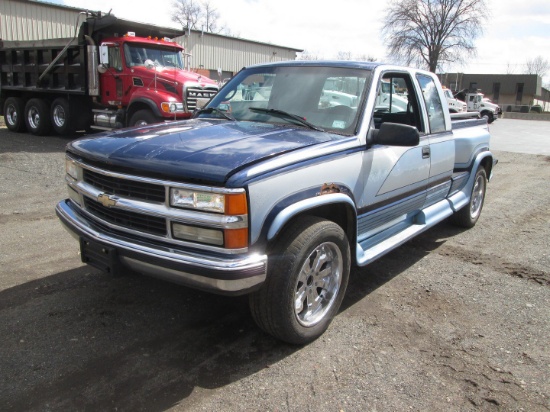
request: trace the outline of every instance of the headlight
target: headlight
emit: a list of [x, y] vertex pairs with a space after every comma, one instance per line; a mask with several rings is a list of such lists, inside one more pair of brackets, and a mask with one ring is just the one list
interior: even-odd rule
[[225, 212], [225, 195], [213, 193], [171, 188], [170, 193], [170, 205], [176, 207], [223, 213]]
[[66, 158], [66, 173], [71, 177], [76, 180], [77, 180], [78, 176], [78, 167], [75, 162], [71, 159], [70, 158]]
[[247, 213], [246, 193], [227, 194], [199, 191], [176, 188], [170, 188], [170, 205], [174, 207], [226, 214], [227, 215], [243, 215]]
[[183, 103], [171, 102], [162, 102], [161, 104], [161, 108], [163, 112], [167, 113], [182, 112], [183, 110]]
[[[224, 228], [202, 227], [175, 222], [172, 223], [172, 237], [186, 241], [196, 242], [218, 246], [222, 246], [227, 249], [242, 249], [248, 246], [249, 237], [247, 221], [248, 210], [246, 193], [242, 191], [226, 193], [220, 193], [172, 187], [170, 191], [170, 206], [179, 208], [188, 209], [204, 212], [213, 212], [224, 215], [221, 220], [226, 223]], [[244, 223], [243, 227], [239, 222]]]

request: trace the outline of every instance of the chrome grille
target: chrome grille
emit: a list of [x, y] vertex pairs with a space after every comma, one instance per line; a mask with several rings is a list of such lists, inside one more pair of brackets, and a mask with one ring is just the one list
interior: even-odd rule
[[160, 202], [164, 202], [166, 195], [165, 187], [160, 185], [131, 180], [124, 179], [103, 175], [84, 168], [83, 180], [94, 187], [110, 195], [114, 195], [141, 200]]
[[192, 87], [186, 90], [186, 102], [188, 111], [194, 111], [197, 107], [197, 99], [204, 99], [208, 100], [214, 96], [218, 91], [218, 89], [213, 87], [207, 88]]
[[122, 227], [155, 235], [165, 236], [167, 235], [166, 224], [166, 220], [162, 218], [128, 211], [114, 208], [106, 207], [90, 198], [85, 197], [84, 201], [85, 209], [90, 213], [106, 222]]

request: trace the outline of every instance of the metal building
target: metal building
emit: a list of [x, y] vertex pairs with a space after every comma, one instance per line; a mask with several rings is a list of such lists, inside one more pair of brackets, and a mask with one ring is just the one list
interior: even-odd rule
[[304, 51], [303, 50], [231, 37], [205, 32], [192, 30], [175, 40], [180, 44], [192, 55], [191, 66], [200, 71], [207, 70], [204, 74], [210, 78], [218, 80], [217, 68], [221, 68], [223, 72], [222, 78], [229, 77], [244, 67], [249, 65], [276, 61], [296, 60], [296, 53]]
[[533, 105], [540, 105], [544, 111], [550, 110], [550, 102], [549, 91], [542, 86], [542, 80], [541, 76], [533, 74], [476, 74], [454, 73], [439, 74], [442, 84], [452, 90], [460, 90], [464, 89], [473, 90], [481, 90], [484, 95], [489, 98], [495, 103], [499, 104], [503, 110], [508, 112], [521, 111], [528, 112]]
[[76, 20], [78, 15], [81, 10], [75, 8], [24, 0], [0, 0], [0, 39], [5, 40], [39, 40], [51, 38], [68, 38], [73, 37]]
[[[187, 53], [192, 54], [190, 68], [199, 72], [215, 80], [220, 80], [231, 76], [243, 67], [248, 65], [274, 61], [295, 60], [296, 54], [304, 50], [298, 49], [205, 32], [190, 30], [183, 36], [177, 37], [176, 41], [185, 47]], [[52, 38], [72, 38], [75, 33], [75, 26], [80, 12], [85, 10], [32, 0], [0, 0], [0, 40], [40, 40]], [[221, 79], [218, 75], [218, 68], [222, 71]]]

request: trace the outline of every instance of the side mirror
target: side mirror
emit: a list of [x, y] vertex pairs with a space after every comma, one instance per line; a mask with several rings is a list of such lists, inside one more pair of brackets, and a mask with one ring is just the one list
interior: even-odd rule
[[373, 144], [377, 144], [391, 146], [418, 146], [420, 139], [420, 135], [417, 128], [409, 125], [386, 122], [381, 124], [380, 129], [373, 132], [371, 142]]
[[153, 69], [155, 67], [155, 63], [150, 59], [146, 59], [148, 60], [145, 60], [144, 64], [147, 69]]
[[103, 64], [108, 67], [109, 63], [109, 46], [104, 44], [99, 46], [99, 59], [101, 64]]

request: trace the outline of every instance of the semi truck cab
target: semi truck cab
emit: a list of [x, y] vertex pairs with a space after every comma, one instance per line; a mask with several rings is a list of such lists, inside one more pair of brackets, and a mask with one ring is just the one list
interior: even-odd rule
[[126, 107], [126, 125], [137, 126], [156, 122], [160, 120], [172, 120], [189, 118], [194, 110], [215, 95], [218, 89], [217, 83], [207, 77], [185, 70], [186, 57], [183, 47], [167, 38], [162, 39], [137, 37], [132, 31], [121, 37], [104, 39], [99, 47], [100, 53], [99, 78], [101, 94], [99, 99], [101, 104], [114, 110], [120, 107]]

